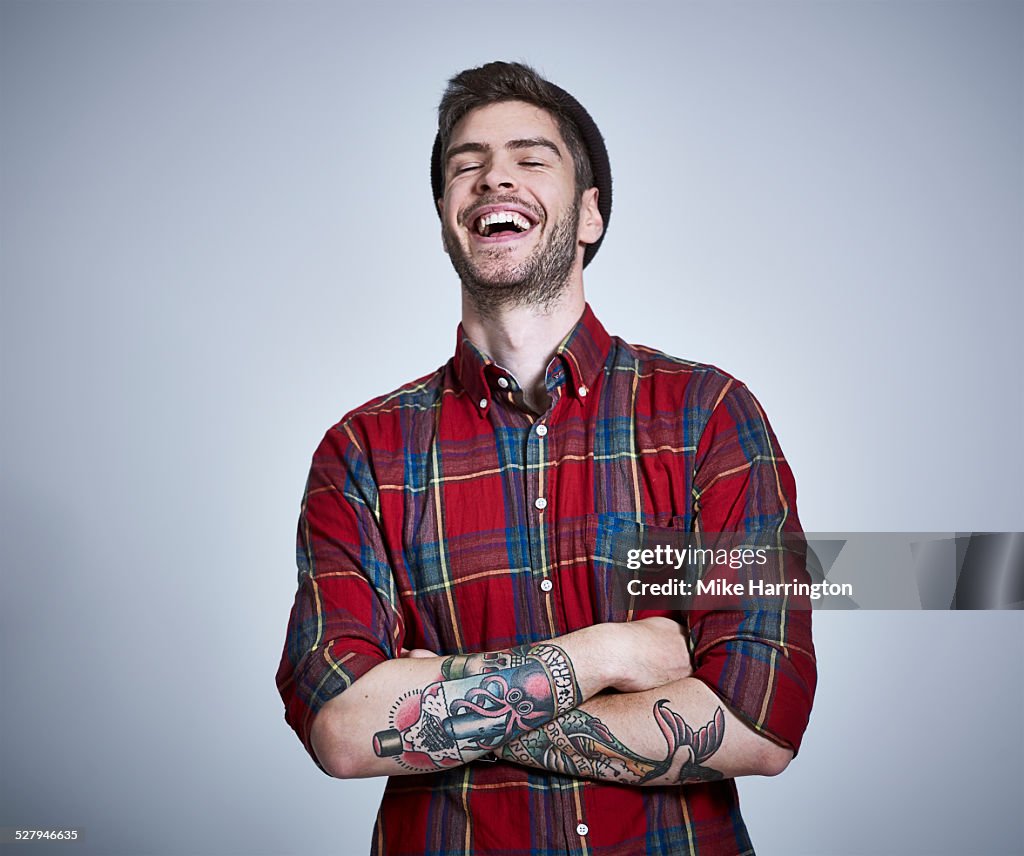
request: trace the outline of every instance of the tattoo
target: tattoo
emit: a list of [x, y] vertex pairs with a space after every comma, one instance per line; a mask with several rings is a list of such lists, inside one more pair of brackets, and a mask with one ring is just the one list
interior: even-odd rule
[[423, 689], [411, 691], [398, 699], [392, 709], [390, 719], [391, 728], [377, 732], [373, 738], [373, 750], [378, 757], [393, 757], [400, 765], [412, 770], [431, 770], [461, 765], [575, 708], [583, 699], [569, 657], [557, 646], [542, 644], [505, 651], [447, 657], [441, 665], [441, 678]]
[[643, 757], [632, 751], [614, 736], [602, 721], [582, 710], [576, 709], [502, 747], [499, 754], [503, 759], [574, 776], [596, 778], [636, 785], [659, 783], [689, 783], [722, 779], [720, 771], [702, 765], [720, 748], [724, 738], [725, 718], [721, 707], [717, 708], [712, 719], [696, 732], [662, 699], [654, 704], [653, 715], [666, 741], [668, 754], [661, 760]]

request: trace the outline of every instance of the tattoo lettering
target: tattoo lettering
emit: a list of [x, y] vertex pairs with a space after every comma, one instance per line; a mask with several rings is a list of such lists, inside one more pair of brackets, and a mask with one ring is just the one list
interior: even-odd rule
[[570, 661], [558, 647], [542, 644], [531, 649], [530, 654], [538, 659], [547, 670], [555, 693], [556, 707], [561, 711], [566, 711], [575, 707], [580, 703], [579, 694], [579, 688]]
[[441, 665], [442, 677], [422, 690], [408, 693], [397, 701], [391, 712], [391, 728], [377, 732], [373, 738], [373, 750], [378, 757], [391, 757], [408, 769], [429, 770], [460, 765], [548, 722], [578, 705], [582, 699], [571, 661], [559, 647], [545, 644], [499, 652], [448, 657]]
[[616, 781], [635, 785], [708, 781], [722, 778], [721, 772], [702, 765], [720, 748], [724, 738], [725, 720], [722, 708], [718, 707], [712, 719], [696, 732], [662, 699], [654, 704], [653, 715], [666, 741], [667, 753], [662, 760], [643, 757], [632, 751], [614, 736], [601, 720], [577, 708], [501, 748], [499, 755], [504, 759], [569, 775]]

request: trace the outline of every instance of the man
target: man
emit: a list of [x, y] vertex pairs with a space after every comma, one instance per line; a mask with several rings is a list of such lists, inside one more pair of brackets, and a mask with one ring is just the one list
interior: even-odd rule
[[441, 103], [431, 174], [445, 247], [462, 282], [463, 312], [454, 358], [438, 371], [351, 412], [327, 434], [314, 457], [299, 526], [299, 586], [278, 678], [288, 720], [322, 769], [338, 777], [390, 775], [374, 834], [373, 852], [398, 854], [575, 853], [751, 853], [732, 777], [781, 772], [798, 749], [816, 683], [809, 613], [768, 611], [644, 612], [614, 593], [614, 558], [623, 541], [658, 532], [799, 532], [793, 478], [758, 403], [740, 383], [717, 369], [672, 358], [610, 338], [584, 300], [582, 272], [601, 242], [611, 211], [610, 171], [603, 141], [591, 118], [576, 100], [520, 64], [492, 63], [454, 76]]

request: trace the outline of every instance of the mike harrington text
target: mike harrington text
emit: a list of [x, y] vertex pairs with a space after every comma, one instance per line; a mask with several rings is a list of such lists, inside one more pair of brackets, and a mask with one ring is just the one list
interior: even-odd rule
[[627, 585], [627, 593], [633, 596], [680, 596], [684, 597], [699, 596], [740, 597], [765, 597], [805, 596], [814, 601], [826, 596], [853, 597], [853, 586], [849, 583], [835, 583], [831, 582], [803, 583], [795, 581], [787, 583], [775, 583], [758, 580], [734, 583], [719, 579], [692, 582], [675, 578], [658, 583], [648, 583], [632, 578]]

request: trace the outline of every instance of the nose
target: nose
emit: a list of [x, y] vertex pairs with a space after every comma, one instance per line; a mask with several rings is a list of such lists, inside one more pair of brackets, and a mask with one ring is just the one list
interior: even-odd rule
[[511, 171], [499, 158], [493, 158], [486, 168], [482, 170], [478, 177], [477, 188], [481, 194], [495, 190], [512, 190], [515, 186], [515, 181]]

